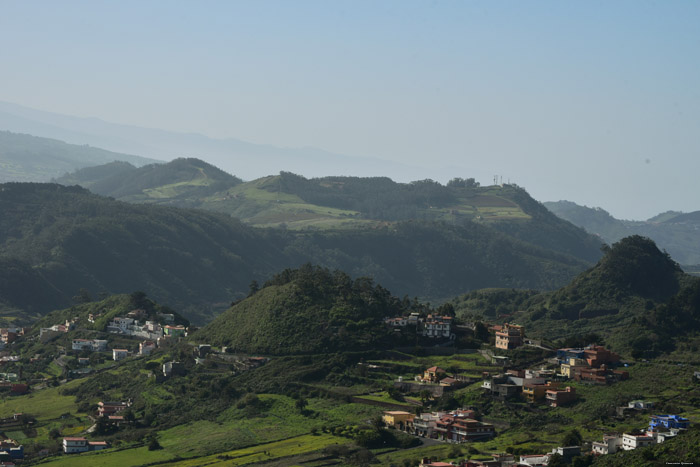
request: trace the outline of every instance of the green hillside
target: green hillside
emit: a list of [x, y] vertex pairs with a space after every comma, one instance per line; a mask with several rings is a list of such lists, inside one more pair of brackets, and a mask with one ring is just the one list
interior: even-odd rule
[[496, 317], [498, 313], [512, 315], [506, 318], [525, 325], [530, 336], [552, 340], [574, 338], [589, 334], [598, 334], [616, 351], [635, 356], [650, 356], [675, 349], [675, 338], [681, 335], [693, 336], [700, 331], [700, 279], [683, 273], [678, 265], [656, 247], [652, 240], [638, 236], [623, 238], [610, 248], [596, 266], [578, 276], [566, 286], [553, 292], [539, 293], [527, 293], [519, 291], [502, 291], [499, 295], [492, 292], [474, 292], [454, 300], [458, 313], [466, 316], [475, 314], [478, 310], [488, 312], [487, 316]]
[[37, 316], [68, 305], [79, 290], [85, 288], [93, 295], [101, 293], [129, 293], [141, 289], [159, 302], [181, 309], [191, 321], [202, 322], [248, 292], [248, 285], [252, 279], [260, 280], [286, 267], [295, 267], [308, 262], [349, 272], [353, 277], [368, 276], [384, 284], [395, 294], [416, 296], [429, 300], [442, 300], [473, 289], [487, 287], [506, 287], [552, 289], [563, 285], [589, 264], [575, 257], [523, 242], [496, 230], [487, 223], [470, 222], [462, 226], [441, 222], [404, 222], [379, 224], [372, 228], [299, 231], [280, 229], [254, 229], [225, 214], [144, 204], [129, 204], [94, 195], [81, 188], [47, 184], [0, 184], [0, 261], [9, 266], [0, 270], [0, 312], [8, 319], [22, 315]]
[[102, 166], [86, 168], [56, 179], [56, 182], [65, 185], [81, 185], [98, 194], [132, 202], [174, 204], [182, 207], [197, 206], [202, 198], [241, 183], [240, 179], [198, 159], [188, 158], [180, 158], [164, 164], [153, 164], [138, 168], [125, 163], [113, 163]]
[[85, 145], [78, 145], [68, 144], [58, 140], [4, 131], [0, 131], [0, 183], [12, 181], [25, 182], [29, 181], [40, 182], [45, 182], [81, 168], [100, 165], [114, 161], [125, 161], [138, 166], [160, 162], [152, 159], [113, 152]]
[[326, 177], [309, 179], [286, 172], [244, 183], [206, 163], [193, 159], [178, 159], [170, 163], [148, 166], [127, 171], [115, 164], [101, 171], [102, 179], [96, 181], [97, 168], [81, 171], [56, 180], [64, 184], [79, 184], [96, 193], [129, 202], [166, 204], [175, 206], [200, 208], [229, 214], [253, 226], [280, 228], [291, 230], [314, 230], [376, 228], [392, 223], [406, 221], [443, 222], [455, 226], [486, 225], [522, 241], [570, 255], [589, 262], [599, 259], [600, 240], [554, 215], [516, 185], [481, 187], [472, 179], [454, 179], [445, 186], [431, 180], [397, 183], [386, 177]]
[[658, 215], [645, 221], [633, 221], [616, 219], [606, 211], [600, 208], [591, 208], [568, 201], [544, 202], [546, 207], [558, 216], [584, 229], [588, 232], [598, 236], [607, 243], [611, 244], [627, 236], [634, 235], [641, 235], [652, 239], [682, 265], [689, 265], [700, 264], [700, 244], [697, 240], [697, 233], [700, 226], [700, 211], [684, 214], [679, 212], [669, 211]]
[[267, 281], [261, 289], [223, 313], [193, 336], [196, 341], [228, 346], [239, 352], [271, 354], [325, 353], [343, 350], [365, 350], [387, 347], [391, 341], [391, 334], [383, 323], [383, 317], [399, 315], [407, 310], [409, 302], [403, 302], [393, 296], [385, 289], [364, 278], [354, 280], [346, 274], [308, 265], [296, 270], [286, 270]]

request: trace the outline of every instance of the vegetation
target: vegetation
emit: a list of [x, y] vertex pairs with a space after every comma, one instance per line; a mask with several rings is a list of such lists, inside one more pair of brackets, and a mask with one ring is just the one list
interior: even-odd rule
[[85, 167], [108, 163], [115, 161], [125, 161], [138, 165], [142, 165], [156, 162], [155, 160], [124, 154], [117, 153], [84, 145], [78, 145], [68, 144], [58, 140], [4, 131], [0, 131], [0, 183], [12, 181], [30, 182], [47, 182], [66, 173]]
[[468, 290], [492, 286], [551, 289], [563, 284], [588, 265], [580, 259], [523, 242], [496, 231], [490, 226], [474, 222], [461, 226], [438, 222], [404, 222], [371, 229], [330, 230], [315, 232], [253, 229], [223, 214], [150, 205], [131, 205], [96, 196], [80, 188], [46, 184], [8, 184], [0, 186], [0, 266], [0, 311], [7, 321], [18, 318], [28, 321], [51, 310], [68, 306], [83, 288], [91, 295], [125, 293], [142, 290], [159, 302], [181, 310], [182, 314], [195, 323], [203, 323], [228, 304], [248, 295], [251, 279], [260, 280], [286, 267], [294, 267], [309, 261], [327, 267], [347, 271], [354, 277], [369, 276], [398, 294], [409, 294], [432, 300], [442, 300]]
[[678, 212], [671, 211], [663, 213], [645, 221], [620, 220], [613, 217], [606, 211], [600, 208], [591, 208], [568, 201], [558, 202], [545, 202], [545, 206], [558, 216], [577, 226], [584, 228], [587, 232], [598, 235], [606, 242], [611, 244], [625, 237], [633, 235], [639, 235], [651, 238], [664, 250], [668, 252], [675, 260], [684, 265], [694, 265], [700, 263], [700, 247], [696, 239], [698, 225], [700, 220], [699, 212], [685, 214]]

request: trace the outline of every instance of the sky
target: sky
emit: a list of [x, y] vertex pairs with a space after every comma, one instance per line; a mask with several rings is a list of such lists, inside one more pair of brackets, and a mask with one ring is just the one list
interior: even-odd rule
[[566, 199], [591, 206], [602, 206], [618, 218], [645, 219], [665, 210], [700, 211], [700, 70], [700, 2], [694, 1], [360, 1], [126, 1], [0, 1], [0, 99], [36, 109], [127, 124], [289, 147], [315, 147], [338, 153], [379, 158], [424, 167], [454, 168], [454, 176], [474, 178], [489, 185], [495, 174], [523, 186], [539, 201]]

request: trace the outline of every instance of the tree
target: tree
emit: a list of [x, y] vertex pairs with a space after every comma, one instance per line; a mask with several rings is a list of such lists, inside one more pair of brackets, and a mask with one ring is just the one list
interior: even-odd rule
[[158, 440], [154, 437], [153, 437], [150, 442], [148, 446], [148, 450], [151, 451], [153, 451], [163, 449], [161, 445], [159, 444]]
[[75, 303], [79, 304], [88, 303], [92, 301], [92, 298], [89, 292], [86, 288], [82, 288], [78, 291], [77, 295], [73, 296], [72, 299]]
[[295, 406], [300, 412], [304, 412], [304, 411], [308, 404], [307, 400], [301, 397], [295, 401]]
[[582, 436], [578, 430], [573, 429], [567, 432], [562, 441], [564, 446], [580, 446], [582, 442]]
[[248, 297], [250, 297], [254, 295], [259, 291], [259, 285], [257, 281], [255, 280], [254, 280], [250, 283], [249, 288], [249, 292]]

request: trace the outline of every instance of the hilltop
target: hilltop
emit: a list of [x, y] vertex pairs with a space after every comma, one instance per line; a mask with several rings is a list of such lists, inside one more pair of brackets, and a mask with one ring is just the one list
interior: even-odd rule
[[73, 171], [90, 166], [96, 166], [115, 161], [124, 161], [139, 166], [160, 162], [152, 159], [126, 154], [118, 153], [85, 145], [68, 144], [58, 140], [5, 131], [0, 131], [0, 183], [12, 181], [21, 182], [46, 182], [54, 178]]
[[461, 315], [472, 313], [476, 304], [490, 303], [491, 310], [521, 310], [509, 318], [527, 326], [529, 335], [551, 339], [579, 338], [586, 334], [597, 334], [617, 351], [633, 356], [652, 355], [672, 351], [681, 335], [693, 336], [700, 331], [700, 279], [683, 273], [679, 265], [658, 249], [652, 240], [639, 236], [630, 236], [614, 244], [594, 267], [582, 273], [567, 285], [553, 292], [529, 293], [518, 291], [504, 291], [496, 295], [492, 291], [474, 292], [455, 301], [455, 306]]
[[267, 281], [260, 290], [253, 290], [249, 297], [233, 306], [195, 334], [193, 339], [219, 346], [229, 346], [239, 352], [271, 354], [326, 353], [343, 350], [350, 351], [386, 348], [391, 341], [391, 334], [383, 323], [383, 318], [398, 315], [407, 310], [409, 302], [403, 302], [367, 278], [353, 279], [345, 273], [307, 266], [294, 270], [286, 270]]
[[700, 264], [700, 246], [696, 240], [698, 228], [700, 228], [700, 211], [685, 214], [680, 212], [672, 211], [664, 212], [645, 221], [633, 221], [616, 219], [601, 207], [593, 208], [582, 206], [570, 201], [544, 202], [543, 204], [553, 213], [592, 234], [597, 235], [608, 244], [616, 242], [624, 237], [632, 235], [639, 235], [651, 238], [663, 249], [667, 251], [675, 260], [684, 265], [695, 265]]
[[64, 185], [80, 185], [97, 194], [131, 202], [152, 202], [158, 204], [174, 204], [183, 207], [199, 204], [199, 199], [240, 184], [241, 180], [201, 160], [192, 158], [178, 158], [168, 163], [147, 165], [139, 168], [127, 163], [117, 162], [101, 166], [85, 168], [56, 179], [55, 182]]
[[[196, 159], [178, 159], [170, 163], [150, 166], [128, 171], [117, 165], [81, 171], [56, 180], [60, 183], [81, 185], [96, 193], [130, 202], [192, 207], [227, 213], [253, 226], [303, 230], [315, 230], [377, 228], [394, 222], [409, 221], [444, 222], [454, 226], [486, 225], [517, 239], [548, 249], [574, 256], [584, 261], [596, 261], [600, 256], [598, 239], [560, 219], [530, 197], [525, 190], [514, 185], [482, 187], [472, 179], [455, 178], [445, 185], [429, 180], [399, 183], [385, 177], [350, 177], [332, 176], [310, 179], [287, 172], [243, 183], [238, 179]], [[96, 179], [96, 171], [102, 178]]]

